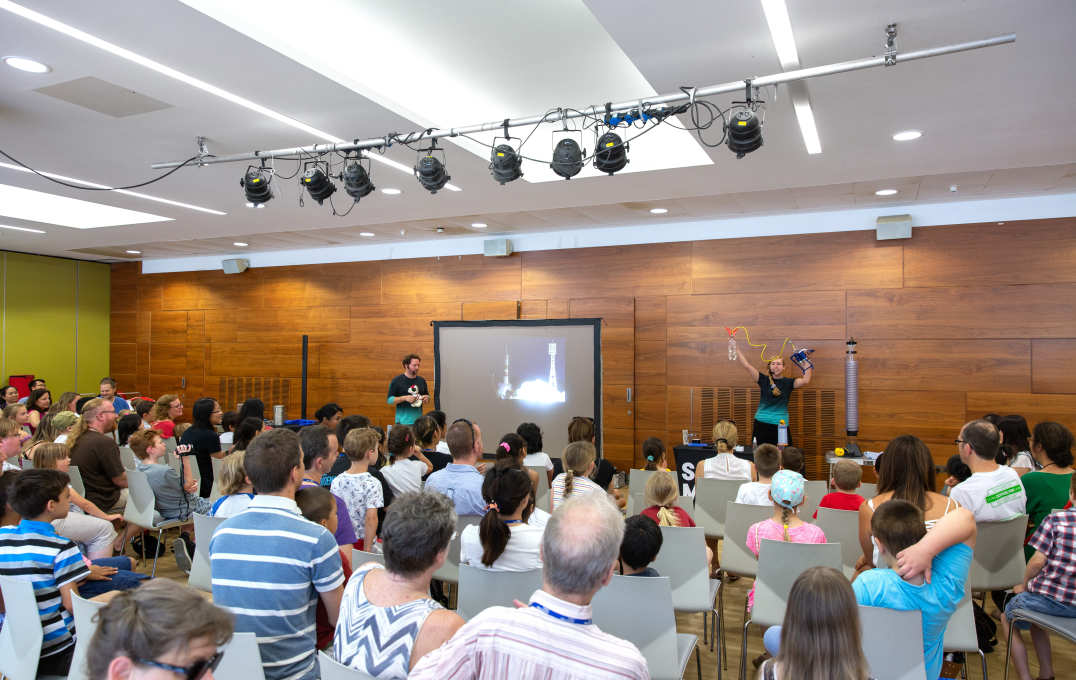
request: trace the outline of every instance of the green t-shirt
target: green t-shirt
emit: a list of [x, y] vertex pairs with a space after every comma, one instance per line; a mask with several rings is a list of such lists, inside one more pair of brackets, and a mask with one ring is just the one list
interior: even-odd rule
[[783, 419], [787, 425], [790, 422], [788, 408], [789, 399], [795, 382], [793, 378], [782, 377], [774, 379], [774, 383], [781, 392], [779, 396], [773, 395], [768, 374], [760, 372], [758, 382], [760, 389], [760, 398], [759, 405], [754, 418], [761, 423], [776, 425]]
[[[1027, 500], [1026, 511], [1029, 517], [1028, 537], [1032, 535], [1042, 521], [1052, 510], [1064, 507], [1068, 502], [1071, 482], [1073, 473], [1059, 474], [1037, 471], [1031, 471], [1020, 478], [1024, 488]], [[1025, 556], [1028, 561], [1034, 554], [1035, 550], [1025, 545]]]

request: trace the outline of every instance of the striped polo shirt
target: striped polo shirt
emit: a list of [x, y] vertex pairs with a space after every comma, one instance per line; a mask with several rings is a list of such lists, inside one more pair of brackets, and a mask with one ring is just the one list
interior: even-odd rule
[[344, 578], [338, 546], [332, 534], [323, 527], [304, 519], [293, 499], [269, 495], [256, 495], [246, 510], [224, 521], [214, 533], [210, 544], [213, 603], [229, 610], [236, 616], [235, 631], [256, 634], [266, 678], [270, 680], [315, 680], [320, 676], [316, 655], [316, 608], [319, 592], [331, 591], [343, 585]]
[[77, 547], [70, 539], [57, 535], [50, 523], [23, 519], [18, 525], [0, 528], [0, 575], [32, 582], [41, 620], [43, 639], [40, 656], [47, 657], [64, 651], [74, 644], [74, 624], [72, 615], [63, 607], [60, 588], [86, 578], [89, 572]]

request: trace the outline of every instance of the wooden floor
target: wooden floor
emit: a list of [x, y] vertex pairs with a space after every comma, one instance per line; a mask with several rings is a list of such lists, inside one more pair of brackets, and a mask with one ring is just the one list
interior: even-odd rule
[[[723, 677], [736, 680], [740, 659], [740, 640], [743, 622], [743, 603], [751, 584], [751, 579], [741, 579], [734, 583], [728, 584], [725, 599], [727, 617], [725, 621], [728, 647], [727, 669]], [[678, 614], [676, 618], [678, 632], [696, 634], [700, 640], [703, 679], [717, 678], [716, 654], [702, 643], [702, 614]], [[1054, 666], [1057, 678], [1076, 678], [1076, 646], [1056, 636], [1052, 638]], [[161, 557], [158, 564], [157, 576], [185, 583], [187, 578], [178, 568], [170, 548], [168, 553]], [[753, 680], [757, 675], [750, 661], [762, 653], [761, 631], [753, 626], [750, 630], [747, 651], [747, 679]], [[989, 677], [1002, 680], [1005, 644], [1002, 639], [993, 652], [987, 655]], [[976, 656], [969, 658], [968, 678], [978, 680], [981, 676], [981, 666]], [[694, 657], [692, 658], [684, 678], [696, 678]], [[1033, 673], [1037, 672], [1038, 667], [1032, 650], [1030, 654]], [[987, 612], [995, 612], [995, 607], [988, 597]], [[149, 572], [152, 565], [151, 561], [148, 565], [138, 567], [140, 571]], [[1016, 674], [1010, 663], [1010, 678], [1017, 678]]]

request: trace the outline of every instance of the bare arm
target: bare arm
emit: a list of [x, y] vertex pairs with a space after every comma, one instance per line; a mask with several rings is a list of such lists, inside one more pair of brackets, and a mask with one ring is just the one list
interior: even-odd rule
[[376, 534], [378, 523], [377, 508], [367, 508], [364, 520], [364, 547], [367, 552], [373, 552], [373, 546], [376, 541]]
[[440, 647], [453, 636], [458, 629], [466, 622], [456, 613], [445, 609], [439, 609], [430, 613], [423, 624], [416, 639], [411, 653], [410, 668], [414, 667], [425, 654]]
[[320, 598], [325, 607], [329, 624], [334, 627], [337, 622], [344, 589], [344, 585], [342, 584], [335, 589], [328, 591], [319, 593]]
[[974, 548], [977, 530], [974, 515], [965, 508], [958, 508], [939, 519], [934, 528], [915, 544], [900, 552], [897, 556], [899, 575], [906, 580], [922, 574], [928, 583], [930, 580], [930, 569], [933, 558], [947, 548], [963, 542], [970, 548]]
[[1014, 589], [1015, 593], [1023, 592], [1026, 588], [1029, 581], [1039, 574], [1046, 564], [1047, 558], [1043, 553], [1036, 551], [1027, 564], [1025, 570], [1024, 579], [1022, 583], [1017, 585]]
[[794, 388], [800, 388], [805, 386], [809, 384], [813, 376], [813, 367], [808, 367], [805, 372], [803, 376], [795, 379], [793, 384]]
[[745, 355], [741, 352], [737, 342], [737, 358], [742, 367], [746, 370], [753, 380], [757, 382], [760, 374], [758, 370], [749, 362]]
[[859, 540], [861, 548], [863, 552], [863, 563], [867, 565], [873, 565], [873, 544], [870, 537], [871, 533], [870, 524], [873, 513], [873, 509], [866, 503], [862, 503], [859, 508]]
[[420, 462], [424, 463], [426, 467], [426, 471], [422, 475], [427, 475], [431, 473], [433, 469], [433, 465], [417, 446], [413, 450], [413, 454]]
[[72, 593], [78, 594], [77, 582], [72, 582], [60, 587], [59, 589], [63, 608], [73, 615]]
[[71, 502], [81, 509], [88, 515], [109, 521], [113, 521], [117, 519], [122, 519], [122, 515], [116, 514], [111, 515], [104, 512], [95, 504], [82, 496], [74, 489], [71, 488], [69, 490]]

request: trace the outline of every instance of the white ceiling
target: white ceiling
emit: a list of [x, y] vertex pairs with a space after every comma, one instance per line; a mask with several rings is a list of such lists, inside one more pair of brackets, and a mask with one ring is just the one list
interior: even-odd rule
[[[430, 195], [403, 173], [374, 164], [375, 185], [403, 189], [401, 196], [370, 195], [343, 219], [309, 201], [300, 209], [296, 180], [274, 182], [283, 191], [262, 210], [246, 209], [238, 180], [246, 165], [226, 164], [184, 169], [138, 192], [228, 213], [218, 216], [110, 192], [79, 192], [0, 166], [0, 183], [172, 218], [166, 222], [81, 230], [2, 217], [0, 223], [45, 229], [46, 235], [0, 230], [2, 249], [101, 259], [123, 258], [125, 249], [143, 250], [145, 258], [235, 252], [234, 239], [264, 250], [384, 240], [429, 239], [436, 226], [447, 226], [444, 238], [471, 232], [471, 221], [487, 222], [491, 231], [513, 232], [637, 224], [675, 217], [693, 219], [861, 206], [1076, 191], [1076, 88], [1071, 87], [1076, 48], [1069, 35], [1076, 22], [1076, 3], [1051, 0], [911, 1], [792, 0], [789, 11], [802, 65], [812, 67], [881, 53], [884, 25], [899, 22], [898, 49], [912, 50], [1016, 32], [1016, 44], [810, 80], [809, 87], [824, 152], [807, 156], [786, 91], [767, 106], [764, 147], [739, 161], [724, 148], [705, 150], [713, 164], [556, 182], [497, 184], [489, 177], [486, 159], [448, 143], [448, 169], [461, 191]], [[419, 46], [488, 89], [480, 99], [449, 102], [450, 120], [432, 121], [422, 111], [424, 87], [391, 99], [332, 80], [177, 1], [114, 0], [107, 3], [62, 3], [26, 0], [20, 4], [225, 89], [342, 139], [363, 138], [430, 126], [448, 127], [630, 97], [623, 89], [649, 84], [640, 97], [780, 71], [759, 1], [720, 3], [700, 0], [632, 5], [606, 0], [558, 0], [541, 3], [542, 15], [521, 13], [507, 24], [501, 0], [471, 0], [466, 9], [431, 13], [429, 3], [395, 2], [392, 15], [398, 26], [413, 18], [415, 29], [368, 40], [363, 27], [323, 21], [308, 43], [346, 44], [355, 62], [383, 75]], [[0, 10], [0, 52], [35, 58], [53, 67], [49, 74], [33, 75], [0, 66], [0, 148], [38, 169], [113, 186], [152, 178], [150, 163], [195, 155], [194, 137], [204, 135], [216, 155], [300, 145], [322, 140]], [[117, 117], [35, 91], [85, 78], [99, 79], [171, 106]], [[891, 141], [894, 131], [921, 128], [924, 137], [908, 144]], [[552, 30], [568, 17], [586, 19], [587, 32]], [[385, 154], [409, 167], [415, 153], [397, 145]], [[883, 186], [901, 190], [894, 200], [872, 195]], [[671, 215], [651, 217], [646, 208], [668, 206]], [[291, 11], [313, 14], [320, 5], [311, 1]], [[506, 103], [503, 113], [489, 114], [498, 97]], [[364, 229], [378, 234], [371, 240], [357, 236]]]

